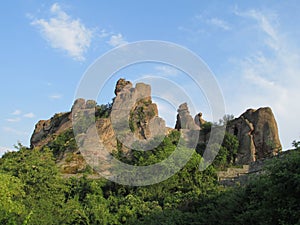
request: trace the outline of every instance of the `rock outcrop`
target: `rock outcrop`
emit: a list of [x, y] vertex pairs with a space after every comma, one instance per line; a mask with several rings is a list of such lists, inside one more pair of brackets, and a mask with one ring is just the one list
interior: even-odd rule
[[201, 112], [197, 114], [194, 119], [195, 124], [199, 126], [201, 128], [203, 124], [207, 123], [206, 122], [202, 117], [202, 113]]
[[111, 116], [111, 120], [114, 128], [118, 133], [122, 133], [123, 142], [132, 142], [128, 138], [134, 134], [138, 140], [148, 140], [154, 137], [154, 136], [165, 135], [166, 131], [165, 121], [158, 116], [158, 112], [157, 105], [152, 102], [151, 95], [151, 86], [143, 83], [137, 83], [133, 89], [131, 82], [121, 79], [117, 82], [117, 86], [115, 91], [116, 95], [113, 105]]
[[[65, 171], [75, 171], [75, 162], [69, 160], [67, 164], [65, 159], [66, 155], [70, 158], [70, 153], [74, 154], [74, 158], [78, 161], [77, 154], [83, 154], [86, 159], [88, 155], [95, 157], [106, 158], [106, 160], [113, 151], [120, 150], [127, 156], [133, 143], [137, 141], [148, 141], [157, 136], [164, 136], [168, 131], [165, 124], [165, 121], [158, 116], [158, 112], [157, 105], [151, 101], [151, 89], [150, 85], [138, 82], [134, 88], [131, 82], [124, 79], [119, 79], [116, 85], [115, 90], [116, 98], [115, 96], [109, 119], [98, 117], [95, 120], [95, 115], [102, 115], [97, 110], [97, 105], [95, 101], [91, 100], [78, 99], [74, 102], [71, 112], [57, 114], [48, 120], [42, 120], [37, 123], [31, 138], [31, 148], [37, 147], [40, 148], [47, 145], [56, 139], [55, 138], [67, 131], [73, 130], [76, 136], [77, 144], [85, 147], [85, 153], [78, 151], [77, 147], [72, 150], [68, 150], [68, 154], [61, 153], [58, 162]], [[81, 165], [86, 165], [81, 162]]]
[[44, 146], [45, 145], [52, 140], [59, 134], [67, 130], [72, 126], [71, 117], [71, 113], [69, 112], [67, 113], [58, 113], [56, 114], [51, 118], [47, 120], [40, 120], [35, 126], [35, 128], [30, 140], [31, 146], [31, 148]]
[[[35, 128], [30, 140], [31, 146], [31, 148], [44, 146], [45, 145], [51, 141], [57, 136], [67, 130], [72, 128], [72, 113], [70, 112], [66, 112], [64, 113], [58, 113], [56, 114], [51, 118], [47, 120], [40, 120], [35, 126]], [[71, 111], [85, 111], [85, 113], [87, 113], [92, 109], [94, 110], [97, 104], [94, 100], [89, 100], [85, 101], [84, 99], [76, 99], [72, 107]]]
[[240, 144], [236, 161], [237, 164], [247, 164], [251, 162], [278, 154], [279, 151], [281, 151], [281, 144], [279, 138], [277, 124], [274, 116], [272, 110], [268, 107], [260, 108], [256, 110], [252, 109], [249, 109], [238, 118], [231, 121], [227, 124], [227, 132], [228, 132], [234, 135], [238, 138]]
[[114, 92], [116, 96], [117, 96], [119, 92], [120, 92], [126, 87], [128, 89], [132, 88], [132, 83], [130, 81], [126, 81], [124, 78], [120, 78], [117, 82], [116, 85], [115, 90]]
[[[271, 109], [267, 107], [265, 108], [261, 108], [257, 110], [249, 109], [239, 117], [228, 122], [226, 129], [227, 132], [236, 136], [239, 142], [239, 147], [235, 163], [239, 165], [248, 164], [257, 160], [273, 156], [277, 154], [281, 149], [281, 144], [279, 138], [277, 124], [275, 118]], [[194, 130], [201, 129], [202, 125], [207, 122], [202, 118], [202, 113], [198, 113], [193, 120], [188, 110], [188, 105], [185, 103], [179, 106], [175, 129], [180, 130]], [[206, 142], [209, 138], [210, 132], [200, 132], [199, 140], [199, 144], [206, 144]]]
[[195, 123], [195, 122], [190, 114], [187, 104], [188, 103], [184, 103], [180, 105], [177, 111], [178, 112], [177, 117], [175, 128], [175, 129], [179, 130], [183, 129], [194, 130], [200, 130], [200, 129], [199, 125]]
[[[134, 88], [132, 83], [123, 79], [119, 79], [115, 88], [115, 97], [112, 105], [107, 105], [105, 111], [92, 100], [77, 99], [74, 103], [70, 112], [55, 114], [50, 120], [42, 120], [37, 123], [31, 138], [31, 148], [41, 148], [50, 144], [60, 135], [69, 132], [67, 137], [74, 138], [72, 131], [75, 131], [77, 143], [81, 148], [83, 146], [89, 150], [84, 153], [77, 147], [72, 144], [72, 149], [68, 148], [66, 153], [59, 154], [58, 162], [65, 171], [73, 171], [84, 170], [86, 165], [82, 160], [94, 160], [98, 158], [108, 159], [115, 150], [121, 151], [130, 158], [130, 149], [134, 149], [132, 144], [146, 145], [159, 137], [163, 137], [170, 132], [170, 128], [167, 128], [163, 119], [158, 116], [158, 112], [157, 105], [151, 101], [151, 86], [143, 83], [137, 83]], [[235, 163], [241, 165], [246, 165], [252, 162], [275, 155], [281, 150], [281, 146], [278, 134], [277, 124], [272, 111], [270, 108], [261, 108], [257, 110], [249, 109], [239, 117], [228, 122], [226, 129], [227, 132], [236, 136], [239, 142], [239, 147]], [[187, 104], [184, 103], [179, 106], [175, 129], [180, 130], [186, 141], [191, 144], [191, 148], [195, 147], [194, 141], [205, 145], [210, 136], [209, 126], [202, 126], [207, 123], [202, 117], [202, 113], [199, 113], [193, 118], [190, 114]], [[80, 161], [80, 167], [75, 164]]]

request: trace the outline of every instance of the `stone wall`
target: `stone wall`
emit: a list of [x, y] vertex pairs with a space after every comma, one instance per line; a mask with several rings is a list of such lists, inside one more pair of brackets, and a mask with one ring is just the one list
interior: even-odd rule
[[244, 185], [250, 178], [251, 180], [251, 176], [255, 176], [260, 174], [264, 172], [263, 169], [267, 162], [275, 158], [281, 158], [295, 150], [288, 150], [283, 152], [282, 152], [275, 156], [270, 157], [257, 160], [257, 161], [252, 162], [247, 165], [244, 165], [240, 168], [235, 168], [233, 167], [229, 168], [228, 167], [226, 171], [221, 171], [217, 172], [218, 179], [219, 183], [225, 186], [233, 186], [239, 184]]

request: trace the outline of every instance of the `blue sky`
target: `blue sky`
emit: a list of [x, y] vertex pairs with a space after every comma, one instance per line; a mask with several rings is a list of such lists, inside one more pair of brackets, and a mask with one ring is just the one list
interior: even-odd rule
[[[278, 122], [281, 139], [285, 149], [290, 147], [292, 140], [299, 139], [300, 133], [298, 119], [300, 112], [299, 100], [300, 66], [300, 6], [296, 0], [280, 1], [159, 1], [155, 0], [149, 1], [51, 1], [23, 0], [21, 1], [4, 1], [0, 10], [1, 37], [0, 72], [2, 79], [0, 93], [2, 101], [0, 127], [0, 152], [11, 148], [19, 141], [25, 145], [29, 145], [29, 139], [38, 120], [50, 118], [56, 112], [68, 111], [71, 107], [78, 84], [85, 71], [99, 56], [119, 45], [142, 40], [160, 40], [172, 42], [184, 46], [199, 55], [214, 73], [224, 95], [227, 113], [238, 116], [248, 108], [257, 108], [263, 106], [271, 106]], [[184, 74], [164, 65], [154, 64], [150, 65], [137, 65], [123, 70], [112, 76], [97, 100], [106, 104], [113, 96], [114, 83], [121, 76], [134, 80], [149, 74], [163, 76], [182, 86], [192, 97], [195, 104], [195, 111], [202, 111], [205, 118], [209, 119], [209, 109], [204, 96], [193, 96], [192, 84]], [[156, 98], [161, 110], [161, 115], [166, 119], [169, 126], [173, 126], [177, 107], [162, 103], [164, 102]]]

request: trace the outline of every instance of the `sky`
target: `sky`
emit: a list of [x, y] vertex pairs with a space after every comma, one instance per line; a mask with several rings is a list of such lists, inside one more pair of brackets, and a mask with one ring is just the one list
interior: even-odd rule
[[[99, 57], [116, 47], [129, 43], [145, 40], [158, 40], [170, 42], [183, 46], [198, 55], [212, 71], [223, 94], [227, 114], [232, 114], [237, 117], [247, 109], [268, 106], [272, 108], [279, 127], [279, 133], [284, 149], [290, 148], [293, 140], [299, 140], [300, 128], [298, 124], [300, 91], [299, 87], [300, 79], [299, 73], [300, 69], [300, 6], [296, 0], [278, 1], [202, 1], [196, 0], [178, 1], [139, 1], [135, 0], [119, 1], [114, 0], [108, 1], [55, 1], [22, 0], [3, 2], [0, 11], [1, 38], [0, 47], [1, 100], [0, 121], [0, 155], [19, 142], [28, 147], [30, 143], [30, 137], [38, 120], [48, 119], [56, 113], [69, 111], [73, 103], [75, 94], [80, 81], [87, 70]], [[143, 63], [125, 68], [112, 75], [97, 98], [98, 103], [109, 103], [114, 96], [114, 85], [118, 78], [123, 77], [134, 82], [151, 82], [147, 77], [161, 76], [181, 87], [181, 92], [170, 92], [168, 96], [153, 96], [153, 100], [158, 103], [160, 114], [166, 121], [168, 126], [174, 127], [177, 104], [185, 100], [177, 93], [186, 93], [192, 103], [191, 113], [203, 112], [204, 119], [210, 119], [210, 108], [204, 94], [194, 91], [193, 83], [187, 75], [173, 67], [158, 63]], [[172, 104], [167, 100], [171, 98], [175, 99]], [[152, 87], [154, 93], [156, 88]]]

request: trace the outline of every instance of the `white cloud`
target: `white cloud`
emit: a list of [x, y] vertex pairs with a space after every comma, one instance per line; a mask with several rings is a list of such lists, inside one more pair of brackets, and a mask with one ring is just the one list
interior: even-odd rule
[[209, 24], [213, 25], [226, 31], [231, 30], [231, 26], [225, 21], [221, 19], [217, 18], [210, 18], [212, 19], [208, 19], [207, 22]]
[[35, 116], [35, 114], [31, 112], [23, 115], [23, 116], [27, 118], [34, 118]]
[[[13, 118], [9, 118], [5, 120], [8, 122], [13, 123], [19, 122], [21, 121], [21, 117], [17, 117]], [[35, 114], [31, 112], [29, 113], [23, 114], [23, 117], [28, 118], [34, 118], [35, 116]], [[22, 112], [21, 110], [15, 110], [12, 114], [12, 115], [19, 116], [23, 113]]]
[[15, 129], [11, 127], [2, 127], [3, 131], [8, 132], [6, 133], [11, 133], [15, 135], [21, 136], [25, 136], [29, 135], [29, 133], [24, 131], [21, 131], [17, 129]]
[[107, 43], [113, 47], [115, 47], [126, 44], [129, 42], [125, 41], [124, 36], [123, 38], [122, 34], [118, 33], [120, 34], [112, 35], [110, 39]]
[[267, 89], [273, 91], [277, 91], [287, 89], [287, 84], [289, 87], [294, 85], [295, 78], [298, 78], [298, 72], [300, 68], [300, 56], [294, 47], [290, 46], [288, 40], [280, 35], [284, 32], [277, 29], [277, 18], [275, 14], [266, 15], [256, 10], [251, 10], [241, 15], [255, 20], [258, 26], [258, 30], [263, 33], [262, 42], [266, 43], [267, 51], [259, 50], [246, 57], [244, 60], [240, 61], [244, 77], [250, 81]]
[[5, 120], [8, 122], [9, 122], [13, 123], [21, 121], [22, 120], [18, 117], [16, 118], [9, 118]]
[[158, 71], [159, 75], [161, 75], [174, 76], [179, 74], [179, 70], [173, 67], [164, 65], [165, 66], [158, 66], [154, 68]]
[[276, 29], [278, 25], [278, 19], [276, 14], [274, 13], [269, 13], [268, 15], [264, 14], [261, 12], [253, 9], [245, 12], [239, 12], [236, 8], [235, 14], [241, 17], [246, 17], [256, 20], [259, 29], [266, 34], [268, 38], [264, 40], [267, 45], [274, 50], [278, 50], [278, 48], [281, 44], [280, 43], [280, 38], [277, 30]]
[[[300, 96], [299, 88], [300, 78], [299, 74], [300, 68], [300, 46], [293, 45], [285, 31], [278, 26], [278, 19], [276, 13], [266, 14], [256, 10], [252, 10], [245, 12], [235, 12], [240, 18], [252, 23], [251, 28], [256, 35], [254, 42], [260, 43], [265, 43], [265, 45], [257, 45], [256, 49], [251, 53], [247, 55], [241, 60], [236, 60], [236, 66], [237, 68], [236, 75], [226, 84], [231, 87], [227, 89], [230, 100], [226, 101], [229, 111], [241, 111], [241, 107], [246, 107], [250, 106], [255, 108], [263, 106], [271, 106], [278, 122], [281, 140], [285, 148], [289, 147], [292, 141], [300, 137], [300, 129], [296, 121], [298, 121], [300, 112], [300, 105], [296, 103]], [[233, 91], [234, 87], [234, 96], [229, 93]]]
[[[230, 24], [226, 21], [223, 19], [215, 17], [208, 17], [207, 15], [203, 14], [204, 15], [198, 14], [194, 16], [194, 20], [198, 21], [197, 22], [196, 24], [202, 23], [204, 26], [204, 24], [208, 25], [221, 29], [225, 31], [231, 30], [232, 28]], [[191, 33], [195, 33], [195, 29], [192, 29]], [[198, 26], [196, 30], [200, 29], [198, 28]]]
[[52, 94], [54, 95], [50, 95], [49, 98], [52, 99], [61, 99], [62, 97], [62, 95], [58, 94]]
[[19, 115], [23, 112], [22, 111], [18, 109], [16, 110], [11, 114], [14, 115]]
[[73, 59], [81, 61], [85, 59], [84, 54], [90, 46], [91, 41], [93, 34], [92, 30], [88, 28], [78, 19], [74, 19], [61, 9], [60, 4], [56, 3], [51, 6], [50, 12], [54, 15], [49, 20], [43, 19], [34, 19], [31, 24], [38, 27], [43, 36], [49, 43], [53, 48], [63, 50], [67, 52]]
[[101, 32], [98, 34], [99, 39], [100, 38], [105, 38], [111, 35], [112, 33], [107, 31], [106, 29], [103, 29], [99, 31]]

